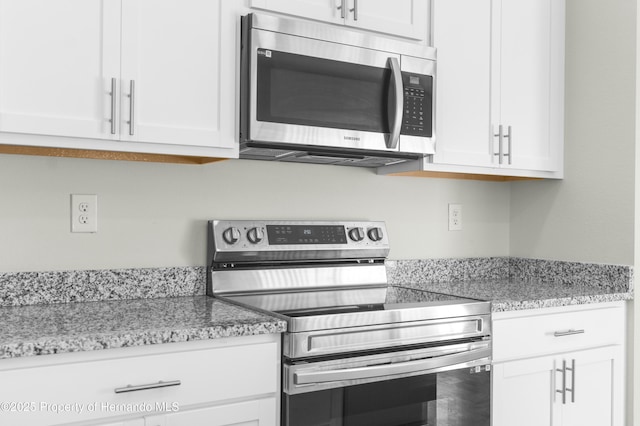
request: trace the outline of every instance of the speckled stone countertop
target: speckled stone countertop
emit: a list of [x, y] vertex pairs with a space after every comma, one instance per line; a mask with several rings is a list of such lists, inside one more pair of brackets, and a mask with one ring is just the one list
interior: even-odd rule
[[574, 305], [617, 301], [633, 299], [633, 292], [621, 292], [615, 289], [600, 288], [591, 286], [572, 286], [548, 282], [532, 282], [528, 280], [505, 279], [503, 280], [490, 280], [486, 281], [478, 280], [421, 284], [412, 284], [408, 283], [402, 286], [446, 294], [491, 302], [492, 312], [498, 312]]
[[396, 261], [387, 262], [387, 272], [390, 284], [396, 286], [423, 290], [492, 302], [492, 311], [497, 312], [626, 300], [633, 300], [634, 270], [629, 266], [515, 258], [470, 258], [468, 259], [435, 259]]
[[279, 333], [286, 330], [286, 323], [276, 318], [252, 311], [206, 296], [193, 296], [150, 299], [123, 300], [7, 307], [0, 308], [0, 358], [9, 358], [125, 347], [261, 334]]

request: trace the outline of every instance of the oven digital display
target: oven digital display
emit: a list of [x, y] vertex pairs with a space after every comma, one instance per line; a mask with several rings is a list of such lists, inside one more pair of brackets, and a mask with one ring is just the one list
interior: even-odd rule
[[287, 245], [310, 244], [347, 244], [345, 226], [325, 225], [266, 225], [268, 239], [270, 245]]

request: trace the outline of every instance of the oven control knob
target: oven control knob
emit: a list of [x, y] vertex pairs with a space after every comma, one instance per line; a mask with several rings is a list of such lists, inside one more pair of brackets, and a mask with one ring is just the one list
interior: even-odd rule
[[256, 244], [260, 242], [264, 239], [264, 233], [262, 229], [257, 227], [254, 227], [249, 230], [247, 234], [247, 238], [251, 243]]
[[368, 238], [375, 242], [382, 240], [383, 236], [383, 232], [381, 228], [379, 227], [372, 227], [374, 228], [370, 228], [367, 232]]
[[232, 245], [238, 242], [240, 238], [240, 233], [238, 229], [234, 227], [230, 227], [223, 231], [222, 236], [225, 242], [231, 245]]
[[363, 228], [359, 227], [355, 227], [355, 228], [350, 229], [348, 234], [349, 234], [350, 239], [356, 242], [362, 241], [365, 237]]

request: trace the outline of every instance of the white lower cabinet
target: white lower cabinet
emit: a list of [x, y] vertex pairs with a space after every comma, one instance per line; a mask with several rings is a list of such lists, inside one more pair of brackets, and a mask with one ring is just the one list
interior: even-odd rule
[[196, 426], [200, 425], [215, 426], [276, 426], [275, 421], [275, 398], [267, 398], [237, 403], [190, 410], [182, 412], [146, 417], [144, 420], [144, 426], [173, 426], [192, 425]]
[[[23, 425], [101, 425], [105, 426], [238, 425], [275, 426], [278, 420], [280, 357], [279, 335], [266, 335], [158, 345], [142, 347], [34, 357], [0, 361], [0, 399], [5, 405], [0, 413], [0, 424]], [[7, 403], [12, 404], [13, 410], [4, 409]]]
[[[519, 313], [495, 314], [494, 323], [494, 356], [492, 402], [492, 426], [499, 426], [622, 426], [624, 422], [624, 362], [625, 310], [624, 301], [571, 309], [567, 312], [556, 308], [523, 311]], [[524, 341], [528, 339], [536, 344], [528, 346]], [[522, 336], [523, 342], [516, 340], [515, 335]]]

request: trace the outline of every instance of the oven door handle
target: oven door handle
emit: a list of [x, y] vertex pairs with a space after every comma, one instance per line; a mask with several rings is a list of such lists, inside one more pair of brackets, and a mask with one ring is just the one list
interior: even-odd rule
[[430, 370], [441, 370], [445, 368], [481, 359], [490, 357], [491, 353], [491, 348], [477, 349], [412, 361], [369, 366], [353, 368], [320, 371], [298, 372], [294, 372], [294, 381], [295, 385], [316, 384], [340, 381], [368, 379], [380, 377], [390, 376], [420, 372], [426, 372]]
[[389, 57], [389, 64], [391, 71], [391, 83], [389, 87], [388, 117], [390, 128], [390, 133], [386, 142], [387, 149], [397, 149], [402, 125], [404, 102], [404, 92], [401, 69], [397, 58], [393, 57]]

